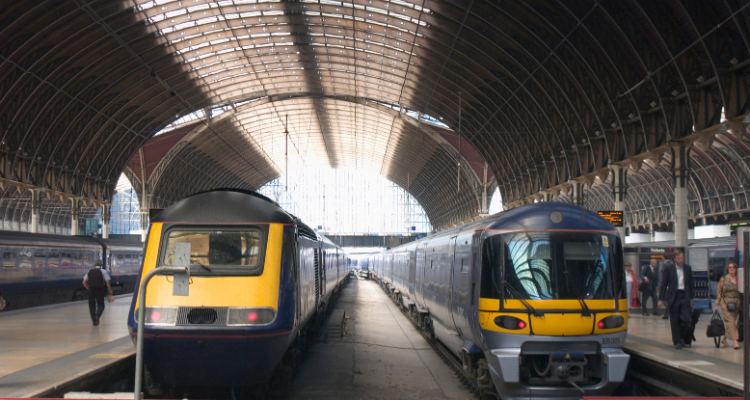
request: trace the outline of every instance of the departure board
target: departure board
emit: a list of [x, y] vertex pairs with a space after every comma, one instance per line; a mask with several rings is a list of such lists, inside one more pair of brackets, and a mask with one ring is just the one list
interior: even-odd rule
[[623, 227], [623, 211], [598, 211], [598, 214], [602, 217], [608, 220], [610, 223], [616, 227]]

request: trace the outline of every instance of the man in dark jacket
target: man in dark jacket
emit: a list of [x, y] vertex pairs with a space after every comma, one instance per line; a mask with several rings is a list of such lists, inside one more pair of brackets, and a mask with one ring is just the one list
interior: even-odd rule
[[643, 268], [640, 273], [642, 280], [640, 287], [642, 294], [641, 300], [642, 304], [642, 312], [644, 316], [648, 316], [647, 305], [648, 298], [652, 298], [653, 314], [657, 315], [657, 283], [658, 279], [657, 270], [658, 264], [657, 260], [651, 260], [650, 265]]
[[[658, 288], [657, 292], [660, 293], [662, 285], [664, 284], [664, 279], [662, 275], [668, 263], [673, 265], [673, 262], [670, 257], [670, 253], [662, 253], [662, 265], [659, 269], [658, 277], [659, 275], [659, 281], [657, 286]], [[669, 317], [668, 303], [665, 303], [665, 309], [663, 314], [662, 319], [668, 319]]]
[[113, 294], [110, 283], [110, 277], [107, 271], [102, 268], [102, 260], [96, 260], [92, 269], [84, 276], [83, 285], [88, 291], [90, 313], [93, 325], [98, 327], [100, 318], [104, 310], [105, 305], [104, 300], [105, 295], [109, 294], [110, 296]]
[[669, 306], [670, 322], [673, 341], [675, 348], [690, 347], [690, 343], [684, 343], [682, 338], [689, 325], [691, 317], [693, 293], [692, 267], [684, 263], [684, 255], [681, 250], [676, 250], [674, 254], [674, 263], [667, 263], [663, 266], [662, 279], [665, 281], [660, 285], [659, 302], [660, 307], [663, 301], [667, 301]]

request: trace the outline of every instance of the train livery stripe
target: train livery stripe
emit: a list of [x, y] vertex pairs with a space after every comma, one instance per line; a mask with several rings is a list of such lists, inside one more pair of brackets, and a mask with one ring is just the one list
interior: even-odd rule
[[[149, 284], [146, 305], [197, 307], [205, 306], [220, 307], [269, 307], [277, 311], [278, 307], [283, 233], [283, 224], [270, 224], [269, 227], [263, 274], [259, 276], [238, 276], [218, 277], [194, 276], [189, 288], [190, 296], [172, 296], [172, 278], [159, 276], [153, 278]], [[143, 275], [155, 267], [162, 227], [160, 223], [153, 223], [144, 268]]]
[[[581, 303], [577, 300], [526, 300], [526, 303], [538, 310], [581, 310]], [[585, 300], [586, 305], [593, 310], [615, 310], [615, 300]], [[500, 303], [498, 299], [480, 298], [479, 305], [479, 309], [485, 311], [498, 311], [500, 308]], [[525, 309], [524, 304], [518, 300], [505, 300], [505, 309]], [[624, 310], [626, 307], [627, 300], [621, 300], [619, 308]]]

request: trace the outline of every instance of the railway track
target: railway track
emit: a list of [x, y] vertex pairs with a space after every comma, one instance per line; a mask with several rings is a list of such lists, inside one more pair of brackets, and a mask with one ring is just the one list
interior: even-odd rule
[[462, 361], [460, 360], [435, 337], [432, 325], [428, 317], [424, 317], [420, 320], [416, 311], [412, 310], [408, 310], [403, 307], [398, 294], [391, 293], [381, 280], [376, 279], [379, 285], [388, 295], [398, 308], [416, 328], [431, 347], [435, 350], [438, 355], [451, 369], [466, 388], [471, 391], [474, 396], [481, 400], [499, 400], [500, 398], [494, 387], [487, 364], [480, 361], [480, 367], [475, 370], [467, 372]]

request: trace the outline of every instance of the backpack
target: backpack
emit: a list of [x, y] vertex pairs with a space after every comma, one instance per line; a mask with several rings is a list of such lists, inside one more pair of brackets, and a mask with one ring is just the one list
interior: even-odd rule
[[105, 284], [101, 268], [92, 268], [88, 274], [88, 282], [90, 290], [95, 290], [103, 288]]

